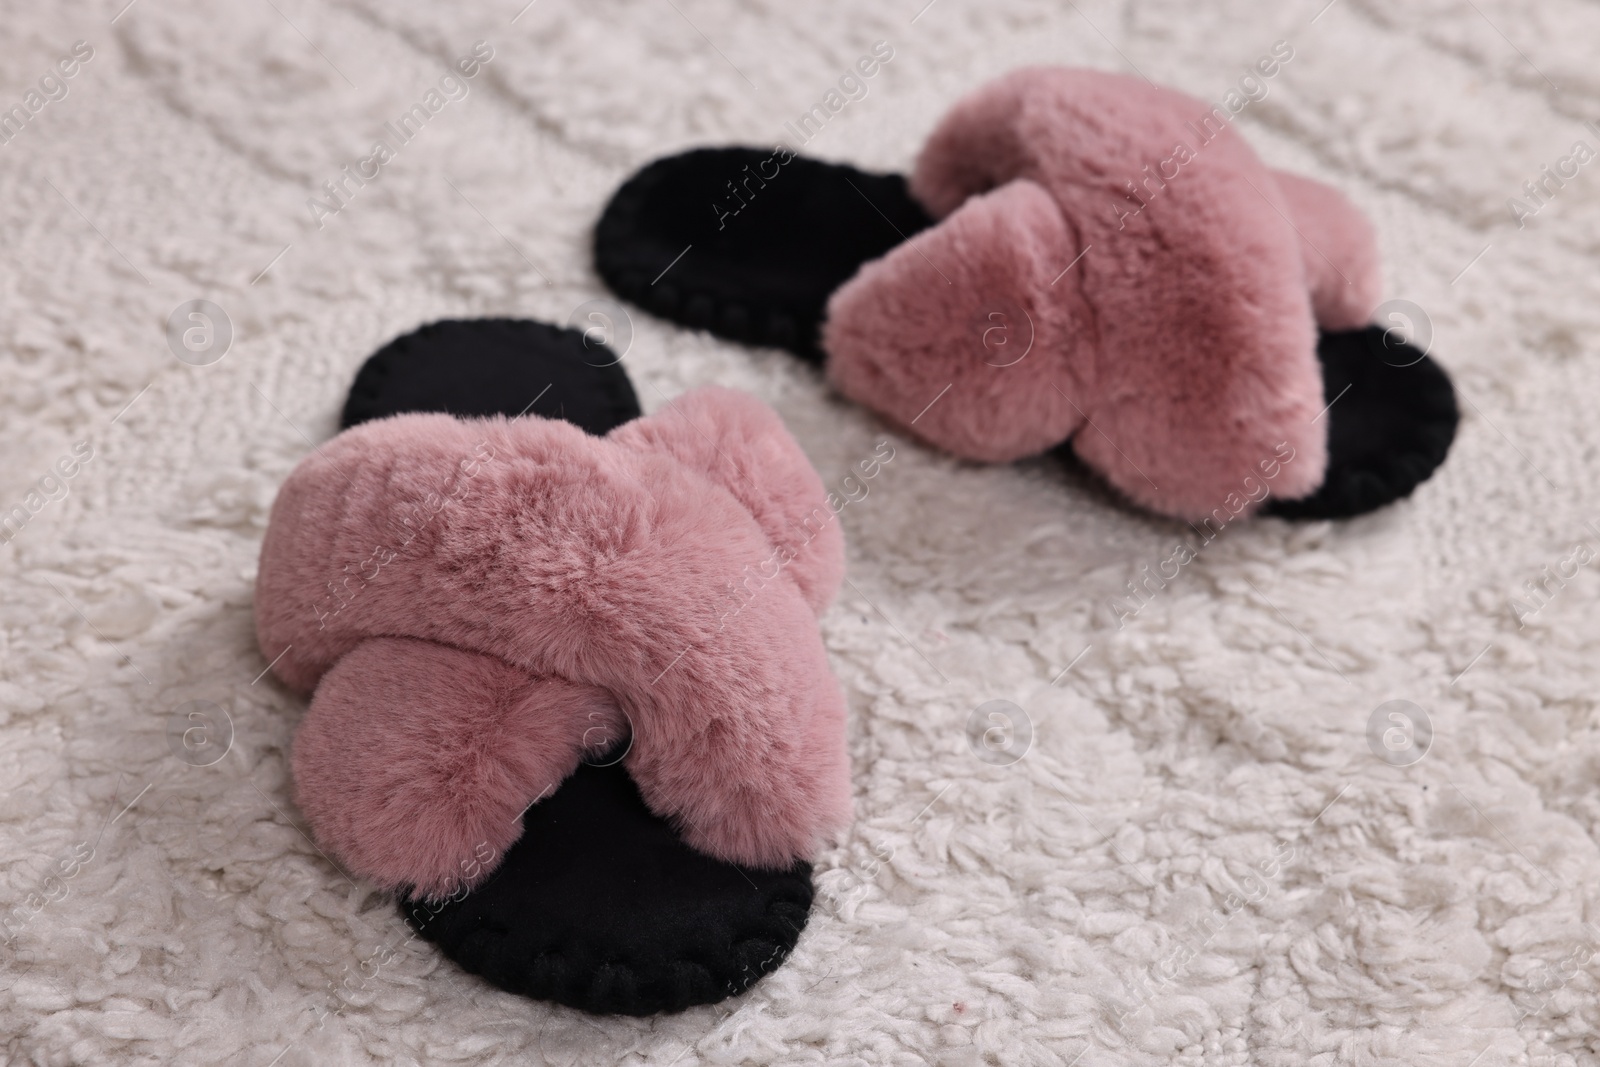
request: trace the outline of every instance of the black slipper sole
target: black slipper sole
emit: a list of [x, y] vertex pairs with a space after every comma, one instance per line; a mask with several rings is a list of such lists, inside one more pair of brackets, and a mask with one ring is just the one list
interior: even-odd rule
[[[816, 364], [825, 359], [817, 340], [828, 297], [862, 266], [933, 223], [900, 175], [878, 175], [778, 152], [737, 147], [695, 150], [654, 161], [625, 182], [608, 204], [595, 230], [596, 265], [601, 276], [620, 296], [675, 322], [739, 341], [785, 348]], [[1433, 360], [1376, 327], [1321, 335], [1318, 350], [1328, 400], [1330, 461], [1321, 490], [1299, 501], [1270, 500], [1263, 513], [1294, 519], [1342, 518], [1366, 513], [1406, 496], [1444, 461], [1459, 417], [1449, 378]]]
[[600, 1014], [642, 1015], [676, 1011], [737, 995], [786, 960], [805, 925], [813, 898], [810, 863], [777, 872], [727, 865], [688, 848], [668, 824], [649, 812], [631, 778], [619, 766], [583, 766], [524, 817], [525, 830], [488, 881], [457, 902], [430, 903], [406, 898], [401, 911], [416, 930], [464, 968], [507, 991]]
[[524, 414], [566, 419], [598, 436], [642, 413], [633, 387], [614, 352], [583, 333], [525, 319], [439, 320], [389, 342], [368, 358], [356, 375], [342, 414], [341, 429], [369, 420], [409, 412], [441, 412], [463, 417]]
[[819, 329], [828, 297], [864, 263], [879, 257], [933, 222], [911, 195], [902, 176], [875, 174], [795, 156], [784, 150], [732, 147], [696, 150], [650, 163], [627, 181], [611, 199], [594, 230], [597, 272], [616, 293], [663, 318], [740, 342], [784, 348], [812, 362], [820, 362]]
[[[649, 811], [627, 771], [617, 765], [581, 767], [552, 794], [530, 807], [522, 817], [524, 831], [487, 882], [457, 899], [434, 903], [402, 895], [400, 911], [416, 930], [462, 968], [507, 991], [596, 1013], [645, 1015], [716, 1002], [740, 993], [785, 961], [804, 929], [812, 902], [811, 865], [802, 862], [783, 872], [741, 867], [707, 857], [684, 844], [670, 824]], [[520, 320], [488, 319], [439, 321], [387, 344], [362, 366], [345, 409], [344, 426], [404, 412], [445, 412], [460, 416], [536, 414], [565, 419], [599, 436], [641, 414], [633, 388], [609, 350], [578, 332]]]
[[1270, 499], [1262, 513], [1289, 519], [1347, 518], [1371, 512], [1409, 495], [1442, 464], [1452, 444], [1459, 420], [1459, 408], [1449, 377], [1429, 356], [1376, 325], [1356, 330], [1321, 334], [1318, 347], [1329, 423], [1329, 461], [1323, 485], [1311, 496], [1293, 500]]

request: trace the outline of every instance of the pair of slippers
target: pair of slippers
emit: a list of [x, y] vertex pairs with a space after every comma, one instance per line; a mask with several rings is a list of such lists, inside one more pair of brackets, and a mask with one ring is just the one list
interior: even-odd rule
[[[408, 922], [463, 967], [512, 992], [602, 1013], [650, 1014], [735, 996], [781, 963], [794, 947], [812, 906], [811, 856], [850, 817], [843, 703], [815, 625], [842, 580], [843, 539], [820, 480], [774, 413], [748, 396], [715, 387], [692, 391], [645, 418], [617, 358], [587, 335], [522, 320], [438, 322], [386, 345], [361, 368], [343, 413], [343, 433], [298, 465], [277, 498], [263, 547], [255, 601], [260, 644], [279, 678], [312, 699], [293, 746], [294, 794], [320, 845], [350, 871], [396, 893]], [[695, 151], [648, 165], [617, 192], [595, 230], [599, 272], [620, 294], [668, 318], [820, 362], [837, 388], [901, 428], [961, 457], [998, 463], [1066, 446], [1130, 500], [1158, 514], [1217, 525], [1262, 508], [1290, 518], [1358, 515], [1406, 495], [1444, 460], [1458, 417], [1450, 381], [1428, 356], [1366, 322], [1379, 291], [1372, 229], [1335, 190], [1264, 167], [1218, 110], [1129, 78], [1037, 68], [1010, 75], [962, 100], [933, 132], [909, 181], [773, 152], [737, 148]]]

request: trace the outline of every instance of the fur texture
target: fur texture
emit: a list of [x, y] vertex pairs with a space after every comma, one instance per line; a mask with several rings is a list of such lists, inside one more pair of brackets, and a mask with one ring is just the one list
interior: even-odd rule
[[520, 817], [532, 798], [549, 796], [578, 763], [584, 749], [597, 750], [626, 735], [625, 717], [605, 690], [548, 677], [536, 677], [497, 658], [428, 641], [381, 637], [362, 642], [340, 659], [318, 684], [315, 698], [295, 738], [293, 761], [297, 802], [321, 840], [355, 870], [385, 886], [415, 885], [421, 892], [444, 896], [461, 884], [475, 885], [521, 834]]
[[298, 466], [278, 495], [262, 551], [256, 598], [258, 641], [287, 685], [317, 694], [295, 754], [297, 798], [325, 847], [374, 882], [435, 892], [482, 880], [490, 868], [470, 864], [480, 841], [497, 850], [516, 835], [504, 825], [574, 767], [585, 744], [602, 747], [626, 721], [634, 739], [625, 763], [652, 810], [680, 826], [688, 844], [722, 860], [786, 868], [849, 818], [843, 703], [816, 631], [816, 616], [842, 580], [843, 538], [815, 473], [772, 411], [741, 393], [708, 387], [596, 440], [557, 420], [405, 415], [368, 423], [340, 435]]
[[1332, 332], [1352, 330], [1367, 325], [1382, 295], [1382, 274], [1376, 236], [1369, 221], [1337, 190], [1320, 182], [1275, 169], [1271, 174], [1282, 195], [1289, 220], [1297, 232], [1315, 319], [1323, 330]]
[[[1153, 510], [1192, 520], [1258, 503], [1249, 496], [1271, 463], [1270, 494], [1295, 499], [1316, 490], [1327, 460], [1326, 427], [1314, 421], [1325, 404], [1315, 349], [1317, 324], [1342, 329], [1365, 319], [1380, 284], [1372, 231], [1339, 193], [1298, 178], [1284, 187], [1235, 131], [1199, 101], [1127, 76], [1038, 66], [1008, 74], [959, 102], [927, 139], [910, 188], [942, 223], [865, 267], [830, 300], [824, 338], [830, 376], [841, 391], [941, 447], [970, 458], [997, 462], [1035, 454], [1072, 435], [1074, 450], [1127, 496]], [[993, 358], [995, 314], [1034, 345], [1021, 361]]]

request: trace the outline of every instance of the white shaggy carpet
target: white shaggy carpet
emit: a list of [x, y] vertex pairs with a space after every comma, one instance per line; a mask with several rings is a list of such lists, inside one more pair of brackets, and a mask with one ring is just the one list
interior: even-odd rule
[[[1375, 0], [1076, 0], [807, 0], [546, 0], [461, 4], [318, 0], [138, 0], [43, 6], [12, 0], [0, 25], [0, 106], [19, 105], [80, 39], [94, 51], [0, 150], [0, 510], [40, 505], [0, 557], [0, 1051], [15, 1064], [1053, 1064], [1384, 1064], [1430, 1067], [1600, 1064], [1600, 758], [1593, 570], [1562, 562], [1600, 549], [1600, 433], [1594, 257], [1600, 250], [1600, 170], [1585, 166], [1519, 227], [1506, 202], [1583, 140], [1600, 148], [1600, 7], [1577, 0], [1420, 0], [1401, 9]], [[1436, 356], [1455, 374], [1466, 417], [1449, 463], [1409, 502], [1356, 522], [1233, 526], [1122, 626], [1106, 602], [1187, 532], [1128, 510], [1056, 463], [978, 469], [897, 439], [895, 457], [844, 514], [851, 581], [824, 623], [849, 698], [858, 818], [847, 840], [819, 860], [822, 901], [791, 962], [740, 1000], [652, 1020], [591, 1018], [491, 991], [407, 936], [390, 902], [347, 879], [313, 848], [288, 797], [284, 753], [303, 707], [262, 675], [249, 612], [255, 558], [273, 491], [300, 456], [329, 436], [354, 369], [381, 342], [437, 316], [512, 314], [559, 321], [603, 291], [589, 262], [589, 227], [615, 184], [650, 157], [698, 143], [772, 143], [880, 39], [895, 56], [806, 150], [881, 168], [907, 168], [924, 133], [957, 94], [1024, 62], [1131, 70], [1216, 101], [1280, 39], [1295, 53], [1238, 123], [1267, 160], [1337, 183], [1378, 221], [1392, 295], [1427, 309]], [[627, 366], [648, 409], [701, 382], [745, 387], [777, 406], [830, 484], [871, 453], [885, 430], [787, 356], [726, 345], [635, 313]], [[481, 39], [494, 50], [484, 70], [319, 231], [305, 203]], [[232, 349], [210, 366], [179, 362], [164, 335], [174, 307], [214, 300], [232, 321]], [[1421, 761], [1392, 767], [1368, 746], [1369, 716], [1390, 699], [1420, 705], [1434, 734]], [[1034, 736], [1024, 759], [1002, 767], [976, 758], [967, 721], [991, 699], [1023, 707]], [[196, 700], [225, 709], [234, 735], [211, 734], [179, 709]], [[93, 457], [60, 483], [49, 472], [81, 440]], [[168, 741], [174, 716], [196, 746], [186, 762]]]

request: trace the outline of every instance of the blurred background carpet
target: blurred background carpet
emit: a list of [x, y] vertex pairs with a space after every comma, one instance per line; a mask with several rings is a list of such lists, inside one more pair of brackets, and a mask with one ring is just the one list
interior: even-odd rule
[[[1575, 1065], [1596, 1063], [1600, 882], [1595, 575], [1569, 560], [1600, 544], [1591, 489], [1600, 470], [1594, 262], [1600, 235], [1600, 171], [1590, 164], [1533, 201], [1523, 185], [1600, 136], [1600, 7], [1584, 2], [1267, 0], [944, 0], [883, 3], [680, 0], [437, 4], [279, 0], [9, 5], [0, 26], [0, 106], [28, 112], [0, 150], [0, 510], [23, 506], [32, 518], [0, 552], [0, 988], [0, 1054], [14, 1064], [794, 1064]], [[1133, 72], [1216, 101], [1280, 41], [1294, 53], [1237, 122], [1267, 161], [1337, 184], [1377, 221], [1392, 296], [1415, 302], [1463, 397], [1464, 425], [1447, 466], [1409, 502], [1352, 523], [1235, 525], [1122, 625], [1108, 601], [1192, 533], [1128, 510], [1058, 460], [983, 470], [896, 437], [785, 354], [742, 350], [634, 313], [626, 363], [647, 409], [708, 381], [749, 389], [778, 408], [831, 487], [889, 438], [895, 456], [844, 513], [851, 579], [824, 626], [849, 701], [858, 821], [818, 864], [822, 901], [791, 962], [740, 1000], [660, 1019], [595, 1019], [496, 993], [411, 941], [389, 901], [346, 878], [311, 845], [289, 796], [284, 753], [303, 706], [263, 674], [249, 612], [256, 555], [273, 492], [296, 461], [331, 434], [354, 368], [378, 344], [438, 316], [521, 315], [560, 322], [603, 291], [590, 262], [589, 227], [617, 182], [653, 156], [701, 143], [772, 143], [881, 40], [894, 56], [805, 151], [883, 169], [908, 169], [923, 135], [957, 95], [1021, 63], [1051, 62]], [[493, 58], [334, 215], [306, 206], [480, 40]], [[233, 336], [221, 361], [190, 366], [168, 348], [168, 315], [191, 299], [221, 307]], [[1432, 726], [1431, 748], [1406, 767], [1378, 758], [1368, 738], [1401, 727], [1374, 709], [1410, 700]], [[1023, 709], [1001, 733], [973, 746], [973, 710], [998, 699]]]

